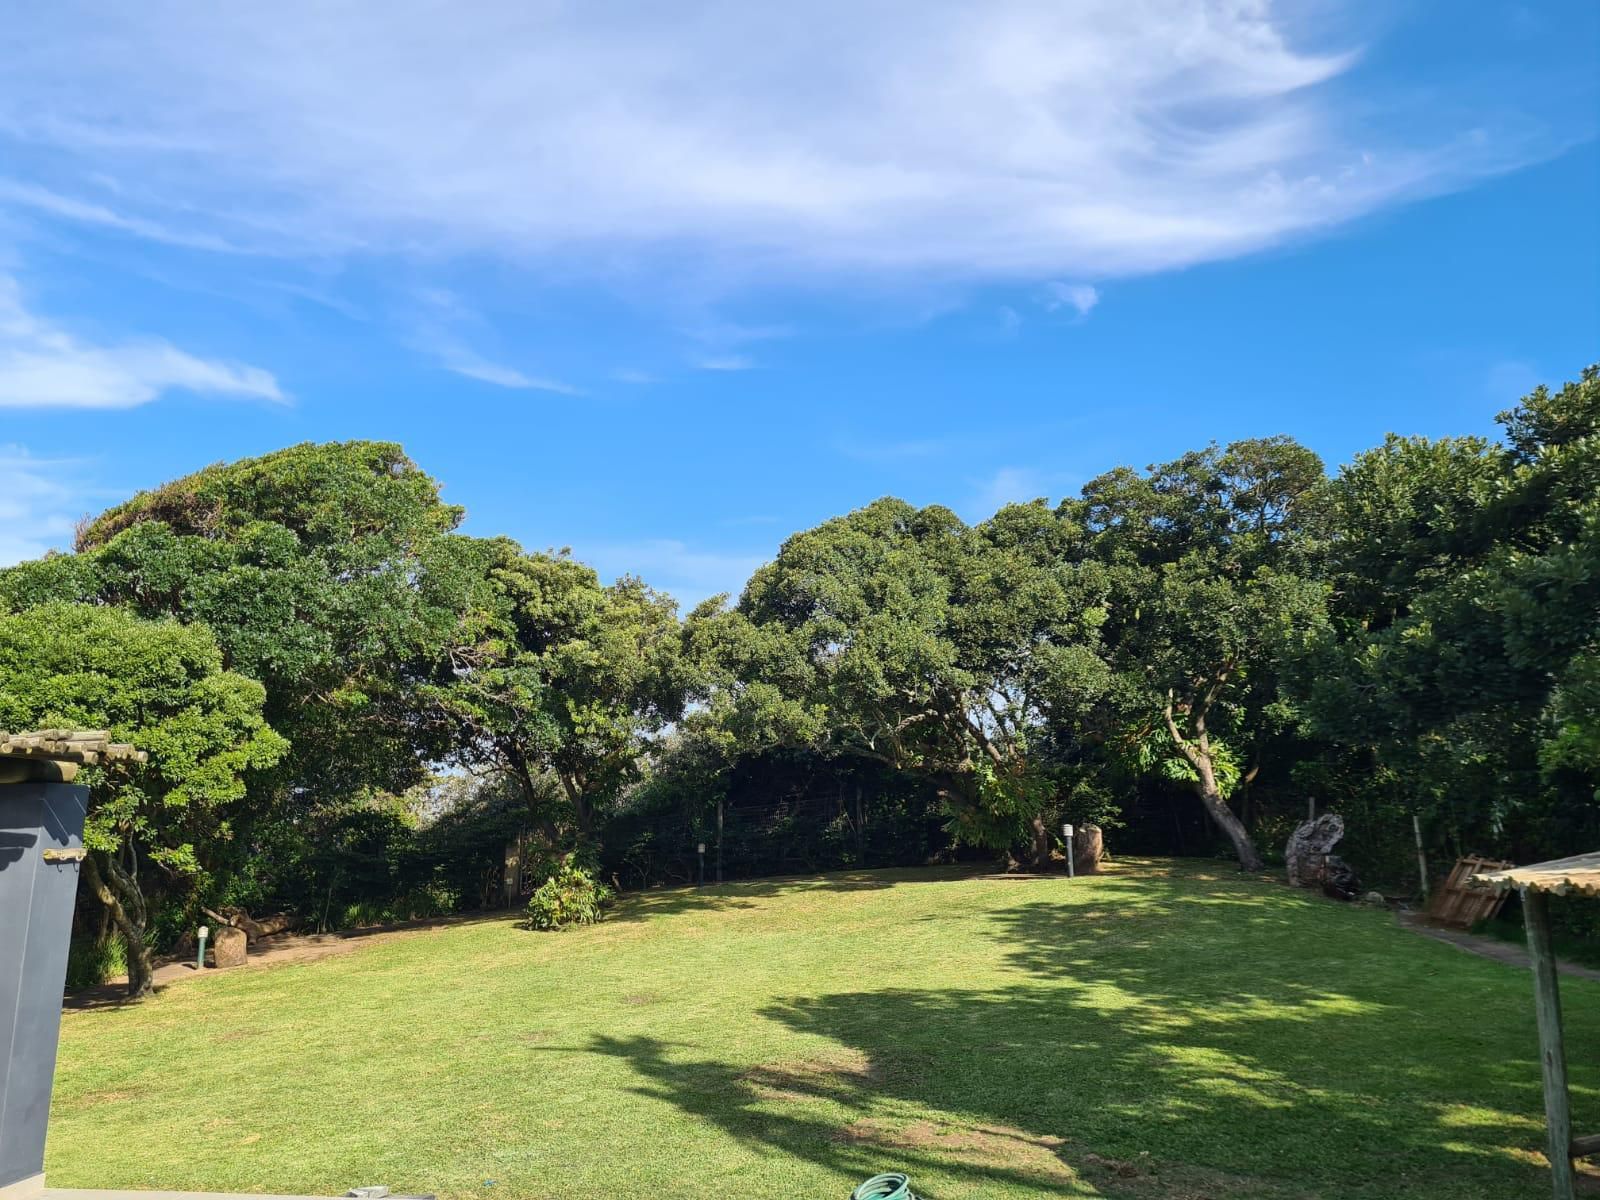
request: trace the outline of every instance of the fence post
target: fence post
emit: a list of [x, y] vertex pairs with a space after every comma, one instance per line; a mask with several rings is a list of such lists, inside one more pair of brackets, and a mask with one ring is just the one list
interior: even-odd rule
[[1412, 819], [1422, 895], [1425, 903], [1429, 898], [1430, 891], [1428, 870], [1419, 818], [1418, 814], [1413, 812]]

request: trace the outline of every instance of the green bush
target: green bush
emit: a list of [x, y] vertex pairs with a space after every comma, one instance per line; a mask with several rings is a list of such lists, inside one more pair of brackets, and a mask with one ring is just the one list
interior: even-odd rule
[[560, 866], [533, 894], [527, 906], [527, 928], [542, 930], [555, 930], [571, 926], [598, 923], [614, 895], [613, 890], [596, 879], [590, 870], [567, 863]]
[[120, 935], [113, 934], [102, 940], [87, 938], [74, 939], [70, 945], [66, 977], [66, 989], [73, 990], [99, 986], [127, 972], [126, 946]]

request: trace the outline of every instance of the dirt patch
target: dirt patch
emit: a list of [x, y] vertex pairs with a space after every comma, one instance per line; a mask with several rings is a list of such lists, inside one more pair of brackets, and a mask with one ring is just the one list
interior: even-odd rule
[[925, 1120], [903, 1123], [877, 1118], [863, 1118], [836, 1132], [834, 1140], [884, 1151], [912, 1151], [937, 1155], [964, 1171], [1012, 1173], [1058, 1187], [1073, 1180], [1091, 1183], [1099, 1194], [1124, 1200], [1302, 1200], [1305, 1195], [1257, 1178], [1196, 1167], [1161, 1163], [1144, 1154], [1129, 1160], [1076, 1151], [1068, 1139], [997, 1124], [939, 1124]]
[[71, 1108], [87, 1108], [102, 1104], [126, 1103], [136, 1100], [140, 1094], [136, 1091], [116, 1090], [105, 1090], [85, 1093], [69, 1103]]
[[1308, 1194], [1253, 1177], [1187, 1165], [1175, 1165], [1156, 1161], [1145, 1153], [1130, 1161], [1088, 1153], [1083, 1156], [1084, 1175], [1108, 1196], [1122, 1200], [1305, 1200]]
[[647, 992], [625, 994], [622, 998], [624, 1004], [630, 1006], [644, 1006], [659, 1003], [661, 998], [658, 994]]
[[998, 1125], [963, 1125], [943, 1126], [924, 1120], [903, 1124], [865, 1117], [839, 1131], [835, 1140], [881, 1148], [930, 1152], [952, 1159], [967, 1169], [1014, 1172], [1049, 1182], [1063, 1182], [1078, 1178], [1078, 1172], [1061, 1157], [1067, 1140], [1049, 1135], [1035, 1135], [1016, 1128]]
[[241, 1029], [229, 1030], [212, 1035], [211, 1041], [221, 1044], [242, 1041], [263, 1036], [266, 1031], [255, 1028], [243, 1028]]
[[794, 1060], [751, 1067], [736, 1077], [759, 1099], [793, 1102], [813, 1098], [843, 1098], [854, 1095], [881, 1082], [884, 1074], [864, 1052], [848, 1050], [827, 1058]]

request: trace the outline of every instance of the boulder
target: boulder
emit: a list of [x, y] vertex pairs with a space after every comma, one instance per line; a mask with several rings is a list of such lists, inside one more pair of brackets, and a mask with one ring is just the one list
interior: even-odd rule
[[1097, 825], [1086, 824], [1076, 827], [1072, 841], [1073, 849], [1073, 867], [1076, 874], [1083, 875], [1097, 874], [1105, 855], [1102, 829]]
[[243, 966], [247, 963], [248, 949], [248, 938], [244, 930], [231, 926], [222, 926], [213, 931], [213, 965], [218, 968], [229, 968]]
[[1323, 860], [1322, 890], [1328, 897], [1353, 902], [1359, 891], [1359, 881], [1354, 869], [1339, 856], [1328, 853]]
[[1326, 813], [1298, 826], [1287, 842], [1285, 853], [1289, 881], [1292, 886], [1320, 888], [1325, 881], [1325, 863], [1334, 846], [1342, 839], [1344, 828], [1342, 817], [1335, 813]]

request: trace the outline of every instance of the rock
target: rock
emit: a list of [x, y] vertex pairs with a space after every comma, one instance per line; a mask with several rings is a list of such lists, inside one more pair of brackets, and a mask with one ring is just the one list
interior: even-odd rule
[[1335, 813], [1326, 813], [1321, 816], [1303, 823], [1296, 828], [1287, 843], [1285, 853], [1289, 881], [1292, 886], [1316, 888], [1323, 886], [1325, 878], [1325, 861], [1344, 834], [1343, 818]]
[[244, 930], [231, 926], [222, 926], [213, 931], [213, 965], [218, 968], [230, 968], [246, 965], [248, 953], [248, 938]]
[[1073, 843], [1073, 865], [1075, 873], [1081, 875], [1090, 875], [1098, 873], [1100, 865], [1105, 856], [1102, 830], [1098, 825], [1086, 824], [1077, 827], [1074, 832]]
[[1373, 890], [1366, 893], [1363, 897], [1363, 902], [1367, 904], [1382, 907], [1387, 905], [1386, 897], [1379, 891]]
[[1354, 900], [1359, 891], [1359, 883], [1355, 870], [1337, 855], [1328, 854], [1323, 857], [1323, 868], [1322, 890], [1328, 897], [1348, 901]]

